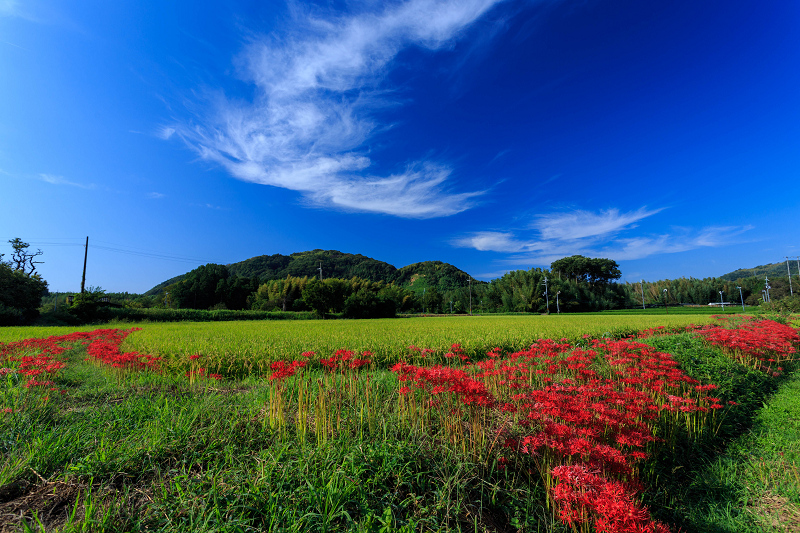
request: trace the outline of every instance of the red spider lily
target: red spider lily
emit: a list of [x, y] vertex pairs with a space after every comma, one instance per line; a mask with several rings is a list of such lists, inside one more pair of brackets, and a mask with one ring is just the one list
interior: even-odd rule
[[335, 352], [333, 356], [327, 359], [320, 359], [321, 364], [331, 371], [339, 371], [344, 372], [348, 370], [355, 370], [371, 363], [373, 361], [369, 359], [373, 354], [368, 351], [361, 352], [362, 358], [357, 358], [355, 352], [349, 350], [341, 349]]
[[588, 468], [582, 464], [558, 466], [552, 470], [553, 477], [559, 481], [550, 491], [561, 521], [573, 527], [578, 524], [593, 522], [595, 531], [613, 533], [641, 532], [668, 533], [669, 529], [665, 525], [652, 520], [646, 508], [637, 502], [636, 491], [624, 483], [604, 477], [599, 471]]
[[273, 372], [268, 379], [271, 381], [275, 381], [280, 382], [296, 374], [298, 370], [306, 366], [307, 362], [293, 361], [290, 364], [283, 361], [278, 361], [271, 364], [270, 368]]
[[[671, 356], [634, 340], [595, 339], [585, 348], [574, 348], [564, 340], [539, 339], [528, 349], [503, 356], [498, 349], [489, 351], [488, 358], [464, 369], [446, 368], [440, 366], [420, 367], [401, 362], [390, 368], [397, 376], [403, 407], [424, 426], [431, 419], [422, 410], [440, 409], [443, 422], [459, 404], [483, 409], [497, 419], [492, 439], [504, 445], [505, 453], [519, 452], [518, 460], [532, 459], [544, 478], [561, 517], [566, 523], [592, 525], [596, 531], [667, 531], [666, 527], [650, 520], [647, 510], [637, 503], [637, 493], [643, 489], [637, 480], [638, 464], [647, 459], [647, 450], [660, 440], [653, 434], [656, 424], [675, 425], [682, 421], [693, 436], [702, 431], [707, 417], [723, 407], [719, 399], [708, 395], [718, 387], [712, 384], [702, 384], [686, 375]], [[559, 479], [556, 467], [571, 465], [597, 476], [577, 487]], [[472, 426], [472, 434], [463, 436], [471, 442], [488, 442], [473, 431], [484, 431], [491, 426]], [[565, 497], [569, 489], [576, 495], [574, 500]], [[447, 399], [448, 395], [458, 401], [454, 404]]]
[[757, 320], [746, 316], [742, 321], [710, 325], [697, 330], [697, 335], [746, 364], [777, 375], [782, 371], [782, 366], [772, 372], [772, 365], [783, 361], [790, 360], [800, 344], [800, 336], [794, 328], [769, 320]]
[[[46, 373], [52, 374], [63, 368], [64, 363], [55, 359], [72, 345], [80, 343], [87, 346], [87, 353], [92, 359], [116, 368], [131, 369], [158, 369], [159, 358], [134, 352], [120, 352], [119, 346], [128, 334], [141, 328], [129, 329], [131, 330], [107, 329], [100, 329], [89, 332], [76, 332], [65, 335], [24, 340], [0, 345], [0, 357], [19, 362], [18, 372], [23, 375], [36, 376]], [[32, 352], [39, 352], [34, 356], [27, 355], [15, 356], [20, 353]]]

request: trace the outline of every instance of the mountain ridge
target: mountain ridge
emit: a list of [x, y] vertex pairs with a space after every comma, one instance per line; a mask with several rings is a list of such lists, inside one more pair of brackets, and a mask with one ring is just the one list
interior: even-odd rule
[[[374, 281], [393, 282], [419, 292], [428, 287], [434, 287], [446, 290], [467, 285], [471, 279], [473, 283], [483, 283], [453, 265], [440, 261], [424, 261], [398, 268], [388, 263], [360, 254], [353, 254], [332, 250], [315, 249], [303, 252], [296, 252], [289, 255], [278, 254], [257, 256], [235, 263], [225, 265], [232, 276], [256, 277], [262, 282], [293, 277], [318, 276], [321, 262], [322, 274], [323, 278], [341, 278], [348, 279], [356, 277]], [[169, 279], [151, 288], [145, 295], [157, 295], [164, 291], [167, 287], [184, 279], [189, 272]]]

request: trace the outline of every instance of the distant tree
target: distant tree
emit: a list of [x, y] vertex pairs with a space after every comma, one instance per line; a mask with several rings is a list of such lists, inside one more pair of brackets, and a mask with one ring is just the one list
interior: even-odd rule
[[99, 287], [89, 287], [82, 293], [76, 295], [68, 309], [69, 313], [75, 317], [80, 323], [88, 323], [107, 320], [111, 317], [106, 300], [107, 298], [104, 290]]
[[390, 318], [396, 316], [397, 304], [390, 295], [382, 291], [375, 292], [367, 288], [362, 288], [348, 297], [345, 301], [343, 311], [344, 316], [348, 318], [366, 319], [371, 318]]
[[[36, 265], [43, 263], [39, 261], [35, 261], [35, 258], [43, 254], [42, 250], [38, 250], [34, 253], [28, 252], [29, 244], [24, 242], [19, 238], [15, 238], [8, 241], [14, 250], [9, 263], [13, 269], [29, 275], [34, 273], [36, 269]], [[0, 259], [2, 259], [2, 254], [0, 254]]]
[[322, 317], [331, 310], [334, 304], [334, 296], [330, 286], [315, 278], [308, 282], [302, 293], [302, 300]]
[[579, 255], [575, 255], [554, 261], [551, 265], [551, 271], [560, 277], [563, 276], [567, 279], [572, 279], [578, 282], [584, 282], [594, 286], [598, 284], [606, 284], [611, 282], [620, 278], [621, 274], [618, 264], [613, 260], [600, 258], [589, 258]]
[[41, 263], [33, 259], [42, 254], [41, 250], [32, 254], [27, 252], [28, 244], [23, 242], [18, 238], [8, 241], [14, 250], [11, 261], [5, 262], [1, 260], [4, 254], [0, 254], [0, 325], [19, 325], [29, 323], [36, 319], [39, 314], [38, 309], [44, 296], [47, 292], [47, 284], [35, 270], [35, 265]]
[[226, 266], [215, 264], [206, 264], [191, 271], [180, 281], [170, 286], [166, 290], [169, 294], [170, 299], [178, 308], [207, 309], [224, 302], [228, 294], [228, 284], [219, 282], [229, 279], [229, 272]]

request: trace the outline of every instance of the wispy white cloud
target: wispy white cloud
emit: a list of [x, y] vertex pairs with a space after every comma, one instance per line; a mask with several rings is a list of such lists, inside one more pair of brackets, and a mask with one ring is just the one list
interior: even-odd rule
[[47, 183], [55, 185], [63, 185], [81, 188], [86, 189], [93, 189], [97, 187], [93, 184], [84, 184], [70, 181], [61, 176], [50, 174], [42, 173], [38, 175], [38, 179]]
[[604, 257], [616, 260], [634, 260], [660, 254], [683, 252], [700, 248], [725, 246], [736, 242], [736, 237], [752, 229], [750, 225], [743, 226], [707, 227], [697, 230], [682, 228], [675, 229], [669, 233], [628, 236], [622, 234], [637, 228], [636, 222], [660, 212], [662, 209], [649, 210], [643, 207], [635, 211], [623, 213], [616, 209], [595, 212], [579, 211], [541, 215], [531, 224], [531, 230], [536, 234], [526, 237], [527, 232], [482, 231], [454, 239], [451, 243], [456, 246], [511, 254], [505, 260], [511, 264], [533, 264], [546, 265], [562, 257], [573, 255], [584, 255], [594, 257]]
[[156, 192], [152, 192], [148, 194], [148, 197], [152, 199], [161, 199], [165, 197], [166, 195], [162, 193]]
[[511, 252], [522, 252], [526, 247], [526, 243], [522, 241], [517, 240], [513, 233], [505, 232], [484, 231], [474, 233], [468, 236], [455, 239], [452, 244], [459, 247], [473, 248], [480, 251]]
[[643, 207], [636, 211], [621, 214], [618, 209], [610, 209], [595, 213], [587, 211], [576, 211], [565, 213], [546, 214], [537, 216], [532, 225], [540, 234], [542, 239], [570, 240], [588, 237], [605, 235], [634, 227], [635, 222], [659, 212], [663, 209], [649, 210]]
[[[174, 134], [176, 130], [173, 127], [163, 126], [156, 131], [155, 134], [157, 137], [163, 140], [167, 140], [171, 138]], [[133, 133], [139, 133], [137, 132], [132, 132]]]
[[403, 169], [386, 176], [367, 171], [372, 164], [367, 145], [371, 138], [391, 125], [381, 124], [376, 112], [397, 103], [389, 96], [394, 88], [387, 85], [386, 75], [395, 56], [406, 47], [419, 47], [436, 50], [450, 46], [480, 17], [502, 0], [411, 0], [372, 11], [324, 18], [310, 13], [297, 13], [285, 35], [260, 38], [250, 44], [241, 57], [243, 76], [256, 87], [255, 98], [244, 102], [218, 97], [213, 118], [203, 117], [195, 124], [172, 124], [161, 129], [158, 135], [166, 140], [176, 133], [205, 159], [218, 163], [238, 179], [298, 191], [316, 205], [418, 218], [445, 216], [469, 209], [483, 192], [456, 193], [447, 184], [452, 171], [447, 165], [433, 161], [400, 162]]

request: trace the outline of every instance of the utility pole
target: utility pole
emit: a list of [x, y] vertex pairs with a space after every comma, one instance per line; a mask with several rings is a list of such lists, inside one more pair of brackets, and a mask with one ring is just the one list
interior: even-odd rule
[[719, 291], [720, 296], [721, 300], [721, 305], [723, 312], [724, 310], [724, 304], [723, 295], [723, 291]]
[[320, 274], [320, 281], [322, 281], [323, 277], [322, 261], [321, 263], [320, 261], [320, 265], [318, 269]]
[[545, 290], [544, 294], [546, 297], [546, 305], [547, 313], [549, 316], [549, 298], [547, 285], [548, 279], [545, 275], [543, 283], [545, 286]]
[[557, 291], [556, 295], [557, 301], [557, 314], [560, 314], [559, 297], [561, 291]]
[[742, 301], [742, 309], [744, 313], [745, 311], [744, 301], [743, 299], [742, 288], [741, 286], [737, 286], [738, 290], [739, 288], [741, 303]]
[[666, 288], [662, 290], [664, 295], [665, 309], [665, 310], [668, 315], [668, 303], [667, 299], [668, 291]]
[[81, 293], [82, 295], [85, 291], [85, 287], [86, 269], [88, 253], [88, 242], [89, 238], [87, 235], [86, 239], [85, 250], [85, 254], [83, 267], [83, 271], [81, 285]]
[[771, 296], [770, 298], [769, 290], [771, 287], [769, 283], [768, 277], [765, 276], [765, 286], [766, 298], [766, 302], [771, 302]]
[[789, 259], [790, 258], [786, 257], [787, 271], [789, 280], [790, 290], [790, 295], [793, 295], [793, 293], [791, 275], [789, 264]]
[[645, 310], [645, 303], [643, 286], [644, 282], [642, 278], [640, 285], [642, 296], [642, 302], [643, 310]]

